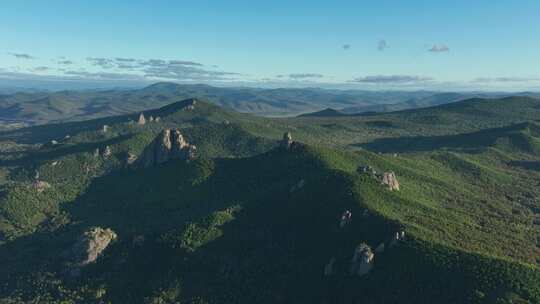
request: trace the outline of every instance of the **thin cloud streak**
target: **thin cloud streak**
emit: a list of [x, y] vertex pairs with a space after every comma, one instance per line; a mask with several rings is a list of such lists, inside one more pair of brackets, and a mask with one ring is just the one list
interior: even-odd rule
[[387, 40], [380, 40], [378, 43], [377, 49], [380, 51], [384, 51], [388, 46], [388, 45], [386, 41]]
[[449, 52], [450, 50], [450, 49], [447, 45], [443, 44], [434, 44], [429, 50], [430, 52], [435, 53]]
[[22, 53], [7, 53], [10, 55], [14, 56], [15, 58], [22, 59], [34, 59], [36, 58], [28, 54]]
[[415, 83], [432, 81], [435, 79], [431, 77], [416, 76], [408, 75], [375, 75], [371, 76], [359, 77], [349, 81], [352, 82], [371, 84], [391, 84], [396, 83], [400, 84], [407, 83]]

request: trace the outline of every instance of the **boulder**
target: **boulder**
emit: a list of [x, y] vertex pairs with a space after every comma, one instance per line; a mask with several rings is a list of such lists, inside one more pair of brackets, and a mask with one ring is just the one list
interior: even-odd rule
[[113, 241], [117, 239], [117, 234], [112, 230], [108, 228], [106, 229], [99, 227], [92, 227], [81, 235], [71, 249], [69, 255], [71, 262], [77, 267], [81, 267], [87, 265], [96, 261], [103, 252], [111, 243]]
[[388, 186], [388, 189], [391, 191], [398, 191], [400, 190], [400, 186], [398, 181], [394, 172], [390, 171], [391, 172], [385, 172], [383, 175], [381, 184]]
[[141, 165], [144, 167], [148, 167], [156, 165], [175, 159], [190, 160], [196, 157], [196, 146], [188, 143], [178, 129], [164, 129], [144, 151], [141, 157]]
[[139, 125], [144, 125], [146, 124], [146, 120], [144, 114], [142, 113], [140, 113], [137, 123]]
[[368, 273], [373, 267], [374, 254], [369, 246], [365, 243], [361, 243], [361, 244], [357, 246], [354, 252], [353, 257], [351, 261], [350, 273], [353, 275], [362, 276]]

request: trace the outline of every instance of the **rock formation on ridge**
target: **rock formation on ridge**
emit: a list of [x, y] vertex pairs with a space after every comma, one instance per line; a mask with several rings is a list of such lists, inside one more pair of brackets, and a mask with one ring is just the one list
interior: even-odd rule
[[280, 147], [281, 147], [285, 149], [289, 149], [293, 143], [292, 136], [290, 132], [285, 132], [282, 139], [280, 142]]
[[400, 190], [400, 186], [395, 174], [393, 171], [389, 171], [391, 172], [386, 172], [383, 174], [382, 181], [381, 183], [388, 186], [388, 189], [391, 191], [398, 191]]
[[361, 243], [361, 244], [357, 246], [354, 252], [353, 257], [351, 261], [350, 273], [353, 275], [362, 276], [368, 273], [372, 269], [373, 265], [374, 254], [369, 246], [365, 243]]
[[[81, 267], [89, 264], [95, 262], [105, 249], [109, 246], [111, 242], [117, 239], [117, 234], [109, 228], [105, 229], [100, 227], [93, 227], [83, 233], [76, 242], [66, 254], [69, 259], [73, 264], [74, 267]], [[78, 274], [78, 271], [72, 271], [72, 274]]]
[[160, 164], [174, 159], [189, 160], [195, 158], [196, 146], [189, 144], [178, 129], [164, 129], [145, 150], [140, 158], [142, 167], [148, 167]]
[[143, 113], [140, 113], [137, 123], [139, 125], [145, 125], [146, 121], [145, 117]]

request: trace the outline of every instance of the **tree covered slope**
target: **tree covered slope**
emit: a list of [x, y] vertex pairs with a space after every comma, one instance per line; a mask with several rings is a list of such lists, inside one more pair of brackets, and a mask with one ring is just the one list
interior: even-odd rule
[[[0, 302], [115, 303], [540, 303], [540, 170], [540, 128], [535, 115], [540, 109], [539, 100], [521, 98], [510, 100], [474, 100], [426, 109], [367, 116], [311, 117], [271, 119], [230, 112], [206, 102], [187, 100], [145, 113], [145, 124], [139, 124], [139, 113], [88, 121], [20, 129], [0, 134], [3, 148], [0, 165], [3, 171], [0, 201]], [[148, 167], [139, 162], [145, 154], [167, 145], [162, 129], [179, 129], [186, 142], [196, 146], [196, 159], [171, 159]], [[118, 236], [92, 262], [82, 266], [73, 265], [73, 251], [82, 235], [92, 227], [108, 228]], [[356, 248], [364, 242], [374, 253], [369, 272], [360, 276], [353, 272]], [[395, 172], [401, 190], [391, 192], [379, 176], [384, 172]], [[292, 131], [293, 145], [277, 141], [285, 131]], [[343, 225], [340, 219], [347, 209], [353, 216]], [[357, 170], [368, 165], [376, 172]]]

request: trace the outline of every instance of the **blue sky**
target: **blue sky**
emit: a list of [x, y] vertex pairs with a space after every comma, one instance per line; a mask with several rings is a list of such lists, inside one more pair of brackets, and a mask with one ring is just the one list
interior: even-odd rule
[[222, 85], [284, 86], [311, 86], [374, 89], [500, 90], [540, 90], [540, 28], [538, 24], [539, 0], [485, 1], [423, 1], [417, 0], [339, 1], [58, 1], [6, 1], [0, 10], [0, 84], [10, 79], [26, 80], [39, 79], [139, 83], [164, 80]]

